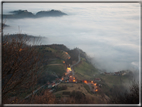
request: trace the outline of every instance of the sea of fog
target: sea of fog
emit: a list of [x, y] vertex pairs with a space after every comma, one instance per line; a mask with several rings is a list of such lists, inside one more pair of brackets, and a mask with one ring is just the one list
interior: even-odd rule
[[42, 40], [42, 44], [65, 44], [68, 48], [72, 49], [76, 47], [80, 48], [84, 51], [92, 58], [92, 62], [96, 67], [100, 69], [104, 69], [108, 72], [112, 71], [111, 72], [125, 69], [138, 70], [140, 66], [140, 61], [139, 63], [140, 57], [140, 4], [136, 3], [43, 3], [28, 3], [30, 4], [22, 3], [3, 3], [3, 13], [6, 14], [10, 11], [15, 10], [19, 10], [19, 9], [31, 11], [31, 12], [35, 13], [42, 10], [50, 10], [52, 9], [59, 10], [68, 14], [68, 15], [61, 17], [47, 17], [34, 19], [30, 18], [22, 19], [7, 19], [3, 21], [10, 26], [5, 28], [3, 33], [5, 34], [22, 33], [37, 36], [47, 37]]

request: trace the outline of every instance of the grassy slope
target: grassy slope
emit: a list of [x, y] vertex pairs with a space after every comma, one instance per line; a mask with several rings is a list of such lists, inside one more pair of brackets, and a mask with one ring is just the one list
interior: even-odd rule
[[125, 83], [129, 83], [131, 81], [127, 76], [123, 76], [119, 77], [121, 76], [107, 75], [100, 75], [97, 77], [101, 78], [102, 81], [99, 83], [103, 85], [102, 87], [102, 91], [106, 93], [108, 93], [111, 89], [112, 88], [115, 86], [122, 87], [120, 86], [125, 86]]
[[[43, 68], [43, 70], [41, 74], [41, 78], [42, 78], [50, 74], [51, 75], [52, 75], [52, 71], [56, 73], [58, 76], [62, 76], [66, 71], [65, 67], [63, 63], [63, 60], [58, 58], [55, 58], [56, 57], [52, 54], [55, 54], [57, 50], [49, 47], [40, 47], [39, 49], [38, 47], [40, 53], [42, 53], [43, 51], [47, 58], [50, 57], [51, 54], [53, 59], [54, 58], [54, 60], [51, 60], [48, 64], [48, 65], [44, 65]], [[32, 88], [28, 88], [30, 89], [28, 91], [23, 93], [19, 95], [19, 97], [24, 98], [25, 97], [32, 92]], [[34, 90], [41, 86], [42, 85], [44, 84], [37, 84], [34, 88]], [[50, 65], [51, 64], [61, 64], [59, 65]], [[11, 96], [13, 96], [16, 94], [11, 94]], [[56, 78], [51, 78], [53, 79], [57, 78], [55, 77]]]
[[128, 82], [129, 81], [127, 77], [123, 76], [119, 76], [109, 75], [100, 75], [99, 77], [106, 83], [111, 87], [114, 85], [120, 85], [124, 83], [124, 82]]
[[[129, 83], [130, 79], [126, 76], [123, 76], [119, 77], [121, 76], [107, 75], [103, 75], [98, 72], [96, 68], [95, 68], [90, 64], [86, 62], [84, 58], [81, 58], [81, 63], [74, 67], [75, 74], [76, 78], [81, 80], [84, 79], [93, 80], [95, 78], [101, 78], [99, 79], [103, 80], [98, 83], [102, 84], [102, 88], [99, 89], [104, 93], [110, 93], [111, 89], [115, 86], [119, 86], [118, 87], [123, 85], [124, 87], [125, 83]], [[100, 92], [97, 93], [98, 95], [102, 93]], [[105, 94], [108, 95], [110, 94]]]
[[66, 85], [68, 87], [66, 88], [68, 89], [59, 91], [52, 93], [56, 96], [64, 96], [63, 93], [64, 92], [72, 92], [73, 90], [78, 91], [80, 91], [90, 98], [94, 99], [94, 102], [98, 103], [99, 100], [100, 102], [100, 95], [94, 94], [89, 93], [87, 89], [86, 91], [85, 85], [87, 88], [90, 88], [86, 86], [89, 86], [83, 83], [62, 83], [58, 86]]
[[53, 72], [51, 71], [55, 72], [58, 76], [62, 76], [66, 71], [64, 65], [48, 65], [47, 67], [47, 71], [50, 71]]
[[84, 58], [81, 58], [81, 60], [80, 64], [76, 65], [74, 68], [76, 78], [80, 80], [85, 79], [89, 79], [89, 80], [94, 77], [94, 75], [98, 74], [98, 72], [96, 68], [92, 65], [86, 62]]
[[[61, 50], [57, 50], [50, 47], [43, 47], [38, 50], [41, 52], [42, 52], [46, 51], [45, 56], [47, 55], [47, 58], [52, 59], [53, 57], [54, 60], [49, 61], [47, 66], [44, 66], [44, 72], [42, 75], [46, 74], [45, 73], [46, 72], [51, 73], [52, 71], [56, 73], [58, 76], [62, 76], [66, 71], [65, 72], [66, 69], [64, 63], [63, 65], [63, 61], [67, 59], [68, 57], [68, 56], [65, 52]], [[49, 56], [52, 55], [52, 58]]]
[[[114, 85], [119, 85], [117, 86], [121, 85], [127, 81], [127, 82], [129, 81], [127, 77], [126, 76], [122, 76], [121, 79], [119, 76], [109, 75], [101, 75], [96, 68], [89, 63], [83, 58], [81, 58], [81, 62], [78, 65], [74, 66], [75, 75], [77, 79], [81, 80], [85, 79], [92, 80], [95, 78], [101, 78], [102, 81], [99, 83], [103, 85], [101, 89], [104, 93], [108, 93], [110, 90]], [[57, 66], [59, 65], [47, 65], [45, 68], [45, 72], [52, 71], [56, 72], [56, 74], [62, 76], [65, 71], [65, 66], [64, 68], [63, 62], [62, 64], [63, 59], [56, 58], [58, 59], [52, 61], [51, 60], [49, 64], [61, 64], [63, 65]], [[71, 86], [68, 86], [68, 89], [65, 91], [71, 91], [76, 90], [77, 92], [77, 90], [82, 92], [87, 95], [90, 95], [84, 87], [85, 86], [81, 87], [81, 85], [77, 84], [77, 87], [74, 83], [73, 88], [72, 86], [70, 82], [68, 85], [71, 85]], [[54, 54], [57, 53], [57, 50], [48, 47], [48, 48], [44, 49], [50, 51]], [[63, 51], [59, 51], [58, 49], [58, 56], [62, 56], [60, 58], [64, 57], [65, 59], [66, 53], [65, 55]], [[60, 94], [64, 91], [66, 90], [62, 90], [62, 91], [57, 92], [54, 94]], [[63, 84], [64, 83], [60, 84], [63, 85]], [[77, 88], [80, 87], [80, 89]]]

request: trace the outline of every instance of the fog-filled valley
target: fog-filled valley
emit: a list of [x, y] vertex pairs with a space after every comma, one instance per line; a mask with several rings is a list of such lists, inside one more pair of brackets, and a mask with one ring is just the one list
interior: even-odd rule
[[2, 103], [5, 104], [138, 104], [140, 100], [140, 79], [141, 73], [140, 50], [141, 46], [140, 29], [140, 4], [136, 3], [3, 3], [3, 12], [2, 16], [3, 20], [2, 25], [2, 61], [2, 94], [3, 98]]
[[62, 44], [66, 45], [70, 49], [77, 47], [85, 51], [91, 58], [92, 63], [98, 68], [102, 70], [106, 70], [108, 72], [113, 72], [125, 69], [138, 70], [139, 68], [139, 60], [140, 52], [139, 54], [140, 44], [140, 4], [127, 4], [123, 3], [123, 4], [119, 3], [115, 4], [111, 3], [110, 4], [100, 3], [86, 3], [88, 4], [80, 3], [75, 3], [77, 4], [71, 3], [68, 4], [64, 3], [58, 4], [54, 3], [46, 4], [33, 4], [31, 7], [30, 4], [26, 4], [27, 6], [20, 4], [19, 5], [12, 3], [13, 4], [4, 3], [3, 8], [3, 14], [9, 14], [10, 11], [19, 10], [19, 9], [23, 10], [27, 10], [33, 13], [44, 10], [45, 11], [54, 9], [59, 10], [67, 14], [67, 15], [59, 17], [45, 17], [34, 19], [30, 18], [18, 19], [4, 19], [6, 25], [9, 25], [9, 27], [5, 27], [3, 31], [4, 34], [11, 34], [20, 33], [38, 36], [46, 37], [41, 42], [41, 44]]

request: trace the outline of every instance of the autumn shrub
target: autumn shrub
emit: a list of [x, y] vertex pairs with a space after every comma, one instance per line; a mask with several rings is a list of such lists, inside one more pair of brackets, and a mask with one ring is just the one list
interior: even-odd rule
[[[50, 92], [48, 91], [50, 90], [46, 90], [42, 93], [44, 94], [36, 95], [34, 95], [34, 96], [31, 103], [34, 104], [54, 104], [55, 102], [55, 96]], [[30, 103], [29, 101], [28, 103]]]
[[130, 92], [126, 91], [123, 93], [122, 93], [119, 91], [116, 92], [116, 94], [114, 94], [111, 96], [109, 101], [108, 102], [108, 103], [113, 104], [139, 104], [139, 87], [138, 83], [136, 83], [134, 82], [130, 88]]
[[42, 63], [41, 56], [39, 52], [32, 46], [28, 44], [31, 43], [30, 38], [27, 36], [23, 37], [22, 35], [18, 34], [17, 33], [17, 38], [16, 38], [9, 36], [3, 36], [2, 45], [2, 102], [5, 103], [9, 103], [5, 101], [8, 101], [10, 97], [15, 96], [21, 96], [21, 94], [26, 92], [31, 90], [28, 90], [32, 88], [32, 90], [33, 90], [36, 84], [37, 80], [40, 75], [40, 67]]

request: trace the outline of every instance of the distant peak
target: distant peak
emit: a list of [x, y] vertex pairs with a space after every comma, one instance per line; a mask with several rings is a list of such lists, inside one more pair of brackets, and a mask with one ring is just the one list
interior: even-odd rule
[[3, 15], [4, 18], [14, 18], [12, 19], [17, 18], [32, 18], [47, 17], [59, 17], [64, 15], [68, 15], [67, 14], [61, 11], [53, 9], [51, 10], [43, 11], [43, 10], [36, 13], [37, 14], [32, 14], [34, 13], [27, 11], [29, 10], [24, 10], [18, 9], [20, 10], [16, 10], [9, 12], [14, 14], [12, 15], [8, 14], [10, 15]]

